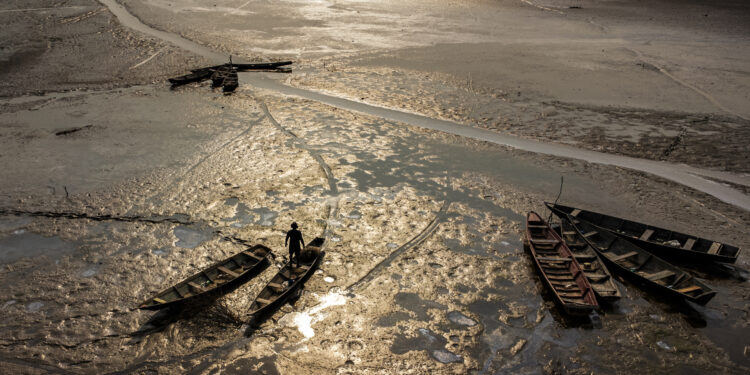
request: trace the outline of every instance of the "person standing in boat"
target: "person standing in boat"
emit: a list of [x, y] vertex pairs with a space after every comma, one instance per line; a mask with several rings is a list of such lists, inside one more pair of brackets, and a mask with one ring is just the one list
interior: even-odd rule
[[287, 232], [285, 243], [285, 248], [288, 243], [289, 249], [289, 262], [291, 266], [293, 259], [296, 259], [297, 266], [299, 267], [300, 263], [300, 254], [301, 248], [305, 246], [303, 238], [301, 231], [297, 230], [298, 226], [296, 222], [291, 223], [291, 230]]

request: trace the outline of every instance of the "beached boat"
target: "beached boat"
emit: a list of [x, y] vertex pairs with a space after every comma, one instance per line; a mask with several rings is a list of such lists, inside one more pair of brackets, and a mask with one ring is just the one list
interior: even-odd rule
[[566, 219], [580, 236], [609, 264], [611, 268], [669, 297], [687, 300], [704, 306], [716, 293], [710, 287], [694, 278], [690, 274], [646, 251], [629, 241], [610, 232], [568, 215]]
[[[233, 63], [231, 65], [235, 67], [238, 71], [263, 70], [274, 70], [279, 68], [283, 66], [290, 65], [294, 62], [290, 61], [282, 61], [280, 62], [258, 63], [243, 64], [239, 64]], [[216, 70], [226, 66], [230, 64], [220, 64], [222, 65], [217, 65], [201, 69], [209, 69]]]
[[222, 86], [222, 91], [226, 94], [233, 92], [237, 88], [239, 84], [237, 72], [237, 68], [230, 67], [230, 71], [228, 72], [224, 78]]
[[213, 70], [209, 69], [197, 69], [192, 71], [189, 74], [173, 78], [169, 78], [168, 81], [172, 84], [172, 88], [173, 88], [190, 83], [203, 81], [209, 79], [213, 73]]
[[291, 69], [285, 66], [293, 63], [292, 61], [288, 61], [265, 63], [237, 64], [232, 64], [230, 58], [230, 63], [191, 70], [191, 73], [177, 77], [168, 79], [173, 88], [190, 83], [212, 79], [212, 87], [224, 86], [224, 92], [230, 92], [235, 90], [239, 80], [230, 77], [228, 84], [224, 84], [224, 80], [233, 74], [227, 72], [233, 72], [236, 77], [236, 72], [249, 71], [266, 71], [286, 73], [291, 72]]
[[531, 212], [527, 215], [526, 228], [526, 236], [531, 254], [545, 284], [550, 287], [558, 304], [570, 315], [588, 315], [599, 307], [593, 290], [581, 267], [576, 260], [570, 250], [555, 231], [535, 212]]
[[247, 249], [221, 261], [191, 276], [177, 284], [156, 294], [139, 305], [140, 309], [154, 310], [183, 303], [226, 289], [243, 281], [248, 276], [255, 274], [269, 264], [267, 258], [272, 252], [268, 247], [261, 245], [255, 245]]
[[575, 230], [567, 220], [562, 219], [560, 229], [562, 238], [582, 268], [586, 277], [600, 300], [609, 303], [617, 301], [621, 298], [621, 294], [612, 276], [604, 263], [599, 257], [597, 253]]
[[734, 263], [741, 251], [738, 247], [649, 225], [607, 215], [572, 207], [544, 202], [558, 216], [563, 217], [568, 214], [576, 218], [607, 230], [632, 242], [642, 248], [659, 256], [680, 261], [711, 261], [729, 263]]
[[299, 268], [288, 262], [283, 266], [258, 295], [250, 308], [250, 313], [256, 321], [269, 314], [282, 305], [284, 301], [314, 273], [315, 269], [322, 258], [324, 254], [321, 249], [325, 239], [319, 237], [310, 242], [301, 252]]
[[216, 88], [222, 86], [224, 83], [225, 78], [227, 78], [232, 70], [232, 68], [227, 64], [213, 71], [210, 77], [212, 81], [212, 88]]

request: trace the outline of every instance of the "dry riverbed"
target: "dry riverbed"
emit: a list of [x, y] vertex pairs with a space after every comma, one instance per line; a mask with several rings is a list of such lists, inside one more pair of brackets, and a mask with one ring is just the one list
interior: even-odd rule
[[[120, 25], [104, 6], [91, 0], [50, 1], [10, 2], [0, 12], [7, 25], [2, 53], [0, 116], [0, 256], [0, 363], [11, 373], [305, 374], [310, 373], [619, 373], [625, 369], [661, 373], [745, 373], [750, 367], [747, 253], [740, 255], [735, 272], [712, 273], [686, 266], [719, 292], [707, 306], [673, 306], [619, 278], [624, 299], [602, 311], [602, 329], [561, 316], [539, 279], [521, 242], [526, 211], [545, 213], [542, 201], [556, 199], [563, 178], [561, 201], [746, 247], [750, 242], [750, 213], [702, 193], [641, 172], [516, 150], [349, 111], [243, 84], [231, 97], [200, 84], [169, 91], [164, 78], [210, 62]], [[122, 0], [143, 22], [186, 36], [217, 51], [249, 59], [295, 58], [295, 73], [277, 78], [289, 84], [511, 134], [598, 150], [746, 173], [747, 112], [734, 98], [747, 94], [742, 65], [748, 50], [739, 47], [735, 59], [710, 59], [728, 52], [724, 43], [744, 31], [742, 16], [718, 13], [725, 22], [686, 19], [689, 10], [722, 9], [700, 4], [673, 10], [670, 2], [655, 6], [653, 20], [619, 15], [625, 5], [584, 2], [580, 13], [556, 2], [366, 2], [264, 3], [218, 0], [215, 7], [200, 1]], [[244, 248], [228, 236], [271, 247], [277, 257], [269, 269], [226, 295], [180, 311], [137, 311], [141, 300]], [[302, 292], [258, 326], [248, 324], [250, 303], [284, 260], [284, 234], [293, 220], [299, 223], [307, 241], [325, 235], [325, 258]], [[657, 35], [677, 36], [682, 29], [710, 31], [709, 39], [684, 43], [642, 40]], [[697, 84], [724, 109], [659, 71], [659, 66], [678, 79]], [[691, 59], [677, 53], [692, 46], [704, 47]]]

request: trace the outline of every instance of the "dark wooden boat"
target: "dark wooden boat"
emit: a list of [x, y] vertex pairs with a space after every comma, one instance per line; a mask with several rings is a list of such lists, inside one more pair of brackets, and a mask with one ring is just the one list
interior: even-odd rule
[[716, 293], [709, 287], [675, 266], [640, 248], [633, 243], [610, 232], [568, 215], [566, 219], [580, 236], [614, 269], [657, 291], [673, 298], [684, 299], [704, 306]]
[[229, 85], [223, 85], [228, 73], [234, 70], [235, 73], [245, 71], [266, 71], [287, 73], [292, 72], [290, 68], [284, 66], [292, 64], [292, 61], [287, 61], [264, 63], [238, 64], [233, 64], [230, 57], [230, 63], [191, 70], [190, 74], [168, 79], [173, 88], [190, 83], [203, 81], [211, 78], [213, 87], [225, 86], [224, 92], [230, 92], [235, 90], [237, 86], [232, 84], [239, 82], [235, 79], [230, 79]]
[[222, 66], [215, 70], [213, 72], [210, 77], [212, 81], [212, 87], [215, 88], [222, 86], [224, 84], [224, 80], [230, 75], [232, 68], [228, 64]]
[[190, 83], [203, 81], [209, 79], [213, 73], [213, 70], [204, 68], [205, 69], [197, 69], [192, 71], [189, 74], [173, 78], [169, 78], [168, 81], [172, 84], [172, 88]]
[[[290, 65], [294, 62], [291, 61], [283, 61], [279, 62], [259, 63], [242, 64], [238, 64], [234, 63], [232, 65], [239, 71], [262, 70], [271, 70], [279, 68], [283, 66]], [[207, 69], [216, 70], [230, 64], [224, 64], [208, 67], [202, 69]]]
[[272, 253], [268, 247], [261, 245], [255, 245], [247, 249], [221, 261], [193, 275], [173, 286], [158, 293], [153, 297], [138, 305], [140, 309], [155, 310], [187, 302], [209, 294], [223, 290], [237, 284], [250, 275], [268, 265], [268, 255]]
[[729, 263], [734, 263], [740, 252], [740, 248], [734, 246], [653, 226], [582, 209], [544, 202], [558, 216], [563, 217], [567, 214], [609, 231], [634, 243], [643, 249], [665, 258], [670, 258], [681, 261], [711, 261]]
[[226, 75], [223, 82], [222, 87], [222, 91], [226, 94], [233, 92], [237, 88], [239, 84], [238, 80], [237, 69], [230, 66], [230, 71]]
[[537, 267], [540, 271], [542, 279], [552, 290], [557, 303], [570, 315], [588, 315], [599, 307], [592, 287], [585, 276], [583, 271], [571, 252], [556, 232], [535, 212], [531, 212], [527, 215], [526, 230], [526, 236], [530, 251]]
[[605, 264], [599, 257], [594, 248], [583, 239], [567, 220], [562, 219], [560, 229], [562, 238], [582, 268], [586, 277], [593, 288], [598, 298], [602, 301], [610, 303], [617, 301], [621, 298], [621, 293]]
[[325, 239], [319, 237], [308, 243], [302, 251], [300, 258], [301, 262], [299, 267], [293, 266], [288, 261], [264, 288], [255, 299], [250, 308], [250, 312], [256, 320], [261, 318], [272, 312], [283, 304], [285, 300], [311, 276], [324, 254], [321, 249]]

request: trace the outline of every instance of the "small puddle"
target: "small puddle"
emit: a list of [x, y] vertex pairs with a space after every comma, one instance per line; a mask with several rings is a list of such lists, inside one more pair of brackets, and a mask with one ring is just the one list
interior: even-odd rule
[[458, 311], [452, 311], [447, 314], [447, 318], [454, 323], [462, 326], [466, 326], [470, 327], [476, 325], [476, 322], [462, 313]]
[[174, 246], [185, 248], [195, 248], [203, 242], [211, 238], [210, 234], [205, 231], [196, 229], [190, 227], [184, 226], [178, 226], [174, 228], [173, 232], [178, 241], [175, 241]]
[[27, 306], [27, 310], [30, 312], [38, 312], [44, 305], [44, 303], [40, 302], [36, 301], [38, 302], [33, 302], [28, 304]]
[[432, 358], [438, 362], [445, 363], [459, 362], [463, 361], [462, 357], [443, 348], [447, 344], [447, 340], [443, 337], [426, 328], [418, 328], [416, 337], [410, 337], [403, 335], [397, 335], [390, 349], [393, 354], [402, 354], [416, 350], [426, 350]]
[[22, 230], [16, 230], [13, 234], [0, 239], [0, 261], [5, 263], [12, 262], [25, 257], [33, 257], [43, 255], [49, 256], [53, 258], [58, 258], [64, 254], [76, 250], [77, 244], [72, 242], [67, 242], [56, 236], [48, 237]]

